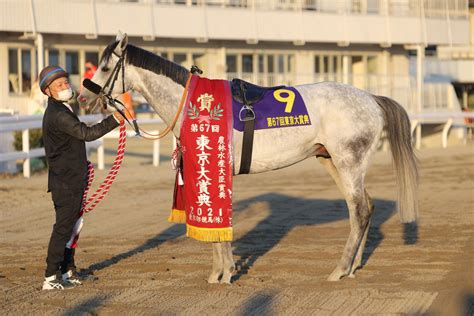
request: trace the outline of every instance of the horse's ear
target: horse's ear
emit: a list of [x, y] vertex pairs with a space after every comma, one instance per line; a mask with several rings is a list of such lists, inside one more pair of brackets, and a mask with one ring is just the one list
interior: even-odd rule
[[126, 48], [126, 47], [128, 44], [128, 35], [125, 33], [124, 32], [122, 40], [120, 42], [120, 47], [122, 51], [123, 52]]
[[[123, 33], [123, 35], [120, 31], [118, 36], [117, 34], [117, 39], [119, 42], [116, 49], [116, 52], [118, 55], [122, 55], [128, 44], [128, 37], [126, 33]], [[120, 39], [119, 37], [120, 34]]]
[[116, 41], [121, 41], [123, 38], [124, 34], [119, 30], [117, 35], [116, 37]]

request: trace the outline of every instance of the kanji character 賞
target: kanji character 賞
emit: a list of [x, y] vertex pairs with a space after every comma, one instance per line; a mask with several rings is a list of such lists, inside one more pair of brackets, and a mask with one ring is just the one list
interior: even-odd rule
[[212, 101], [214, 101], [213, 95], [211, 94], [206, 93], [201, 95], [200, 95], [197, 100], [197, 102], [200, 102], [200, 108], [199, 110], [201, 111], [205, 109], [209, 111], [212, 103]]
[[204, 193], [209, 194], [208, 189], [208, 187], [211, 183], [207, 180], [201, 179], [203, 180], [197, 181], [199, 182], [195, 185], [199, 187], [199, 193]]
[[308, 115], [304, 115], [304, 124], [309, 124], [309, 119]]

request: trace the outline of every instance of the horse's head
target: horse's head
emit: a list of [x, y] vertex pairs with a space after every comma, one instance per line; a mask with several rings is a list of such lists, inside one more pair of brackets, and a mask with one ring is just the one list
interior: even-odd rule
[[[123, 84], [122, 78], [125, 65], [125, 53], [128, 42], [128, 36], [119, 32], [115, 41], [108, 45], [103, 52], [97, 69], [91, 80], [102, 88], [102, 93], [110, 93], [111, 97], [115, 98], [124, 92], [123, 90], [127, 91], [131, 89], [131, 84], [126, 77]], [[77, 98], [78, 102], [83, 106], [94, 106], [103, 99], [98, 97], [100, 96], [92, 92], [85, 88]], [[123, 61], [123, 70], [120, 64]]]

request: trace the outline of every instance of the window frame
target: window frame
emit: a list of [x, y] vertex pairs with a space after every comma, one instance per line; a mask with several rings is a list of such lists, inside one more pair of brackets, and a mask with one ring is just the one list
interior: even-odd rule
[[[33, 85], [36, 80], [36, 50], [34, 47], [26, 45], [7, 45], [7, 68], [8, 96], [17, 96], [21, 97], [25, 96], [29, 96]], [[11, 73], [10, 72], [10, 58], [9, 53], [10, 49], [16, 51], [17, 61], [17, 66], [16, 73], [18, 76], [18, 92], [12, 91], [10, 89], [10, 81], [9, 77]], [[27, 91], [24, 91], [24, 86], [22, 58], [22, 51], [29, 51], [30, 55], [29, 61], [30, 65], [30, 85]]]

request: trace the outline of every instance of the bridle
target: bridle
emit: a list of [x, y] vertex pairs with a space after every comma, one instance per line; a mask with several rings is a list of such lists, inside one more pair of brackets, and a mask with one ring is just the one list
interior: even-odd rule
[[[131, 122], [127, 117], [124, 112], [125, 111], [129, 114], [128, 110], [122, 102], [111, 95], [120, 72], [122, 75], [122, 94], [126, 92], [125, 87], [125, 53], [118, 55], [115, 51], [111, 52], [120, 59], [115, 65], [106, 82], [103, 87], [91, 81], [88, 85], [84, 84], [84, 87], [93, 93], [98, 94], [101, 99], [105, 109], [109, 105], [116, 109], [134, 129], [136, 133], [136, 136], [140, 136], [143, 138], [151, 140], [157, 140], [166, 136], [169, 132], [173, 130], [184, 105], [185, 98], [192, 76], [193, 72], [196, 68], [193, 66], [186, 83], [177, 112], [171, 124], [166, 127], [163, 131], [158, 134], [149, 133], [140, 128], [135, 118], [133, 118]], [[121, 105], [122, 109], [117, 106], [117, 103]]]
[[[103, 87], [101, 88], [101, 92], [105, 95], [111, 98], [111, 94], [114, 88], [116, 82], [118, 78], [119, 73], [122, 72], [122, 93], [125, 93], [125, 53], [121, 54], [123, 55], [118, 55], [115, 51], [111, 52], [116, 56], [117, 56], [119, 60], [118, 61], [115, 65], [112, 71]], [[108, 87], [108, 92], [105, 92]]]

